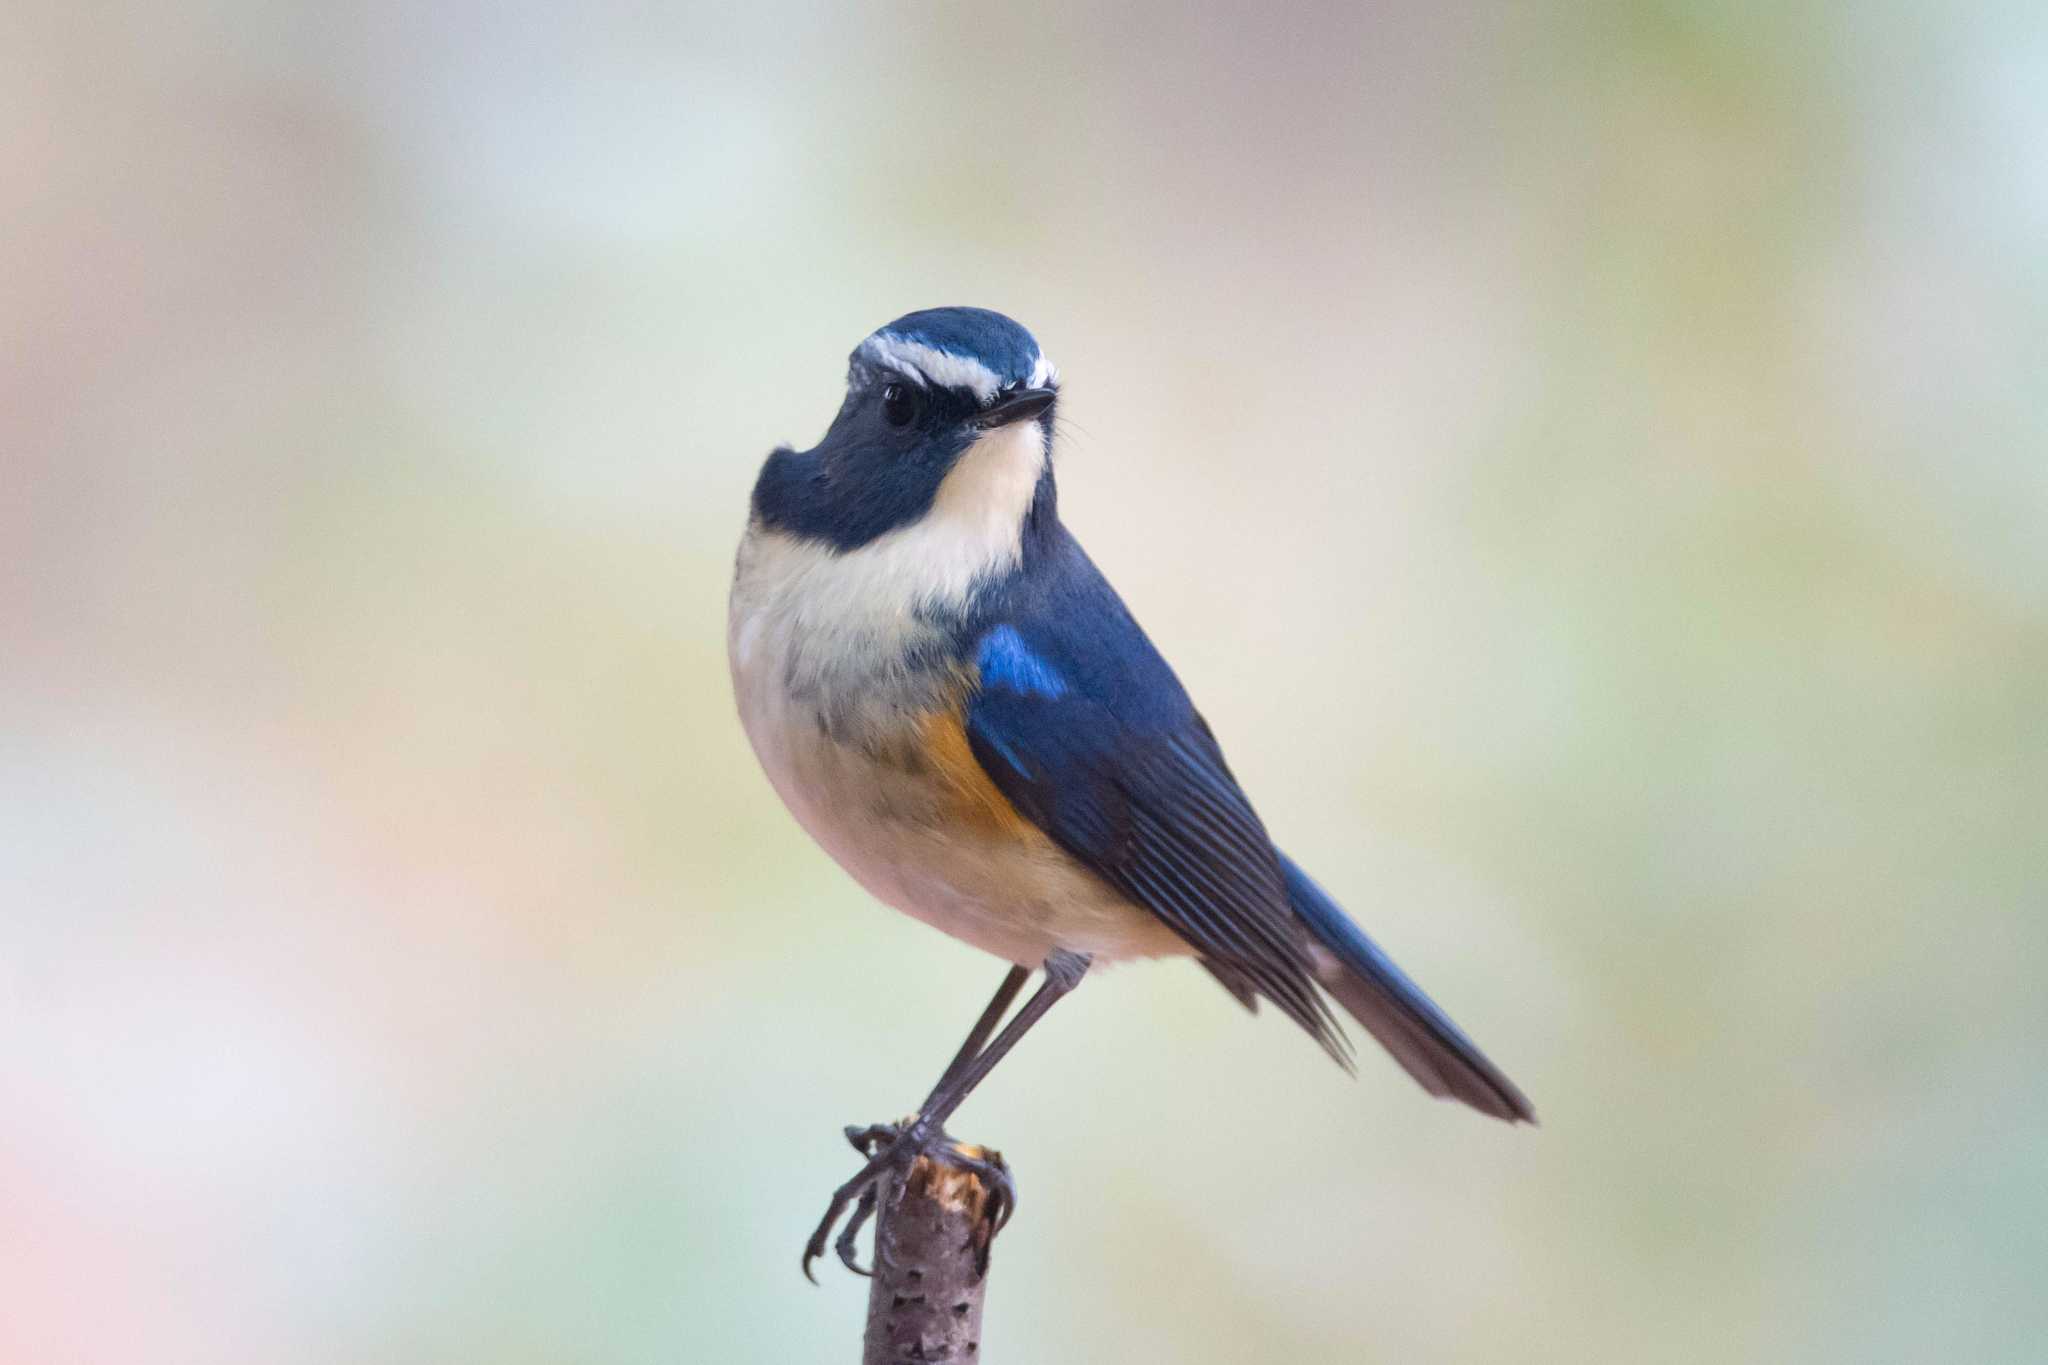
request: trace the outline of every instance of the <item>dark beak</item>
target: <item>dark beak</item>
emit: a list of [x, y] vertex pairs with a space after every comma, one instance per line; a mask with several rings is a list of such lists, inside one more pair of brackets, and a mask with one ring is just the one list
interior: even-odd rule
[[1022, 388], [999, 394], [992, 405], [981, 412], [976, 420], [983, 428], [994, 428], [1037, 417], [1052, 406], [1057, 397], [1057, 390], [1049, 388]]

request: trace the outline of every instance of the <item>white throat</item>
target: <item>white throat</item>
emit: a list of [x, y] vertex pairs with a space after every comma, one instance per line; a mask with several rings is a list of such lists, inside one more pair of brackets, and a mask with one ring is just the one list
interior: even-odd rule
[[881, 550], [884, 557], [903, 557], [910, 572], [903, 581], [923, 605], [961, 605], [980, 577], [1014, 568], [1020, 560], [1023, 527], [1047, 459], [1045, 432], [1039, 420], [1013, 422], [983, 435], [964, 452], [938, 488], [932, 506], [920, 521], [891, 533], [854, 555]]
[[731, 645], [736, 666], [744, 666], [764, 630], [780, 636], [792, 682], [815, 681], [857, 659], [894, 659], [926, 628], [929, 614], [964, 607], [980, 580], [1015, 568], [1021, 560], [1023, 526], [1048, 458], [1043, 423], [1033, 419], [1004, 425], [980, 437], [963, 453], [941, 483], [925, 516], [845, 553], [756, 524], [741, 547], [734, 588]]

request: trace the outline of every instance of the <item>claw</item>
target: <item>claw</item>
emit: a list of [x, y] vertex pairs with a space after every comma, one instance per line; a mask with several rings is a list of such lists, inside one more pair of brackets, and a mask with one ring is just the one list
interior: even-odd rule
[[[968, 1150], [942, 1132], [925, 1132], [914, 1118], [901, 1125], [848, 1126], [843, 1132], [848, 1144], [868, 1160], [860, 1171], [834, 1192], [827, 1209], [805, 1247], [801, 1267], [806, 1278], [816, 1285], [810, 1264], [824, 1255], [828, 1244], [849, 1271], [871, 1277], [874, 1271], [859, 1265], [857, 1239], [861, 1230], [874, 1218], [885, 1195], [886, 1176], [904, 1174], [919, 1156], [928, 1156], [978, 1177], [987, 1194], [976, 1252], [978, 1271], [986, 1273], [989, 1245], [1013, 1215], [1018, 1201], [1014, 1182], [1000, 1156], [982, 1149]], [[878, 1237], [874, 1254], [879, 1262], [885, 1254]], [[833, 1228], [846, 1216], [846, 1225], [834, 1239]], [[898, 1178], [894, 1192], [900, 1199], [904, 1183]]]
[[[817, 1284], [809, 1265], [825, 1253], [833, 1228], [851, 1205], [865, 1198], [886, 1170], [899, 1160], [907, 1166], [931, 1139], [912, 1125], [899, 1135], [894, 1136], [881, 1151], [874, 1154], [860, 1172], [834, 1192], [825, 1214], [808, 1241], [800, 1265], [807, 1279]], [[877, 1125], [875, 1129], [862, 1130], [849, 1127], [845, 1134], [849, 1142], [865, 1154], [871, 1136], [887, 1125]]]
[[[872, 1277], [873, 1271], [859, 1265], [857, 1241], [859, 1232], [876, 1211], [880, 1181], [864, 1191], [842, 1231], [834, 1243], [834, 1251], [848, 1270], [863, 1277]], [[876, 1250], [877, 1259], [882, 1254], [878, 1242]]]
[[991, 1225], [990, 1239], [1005, 1228], [1016, 1211], [1018, 1199], [1015, 1183], [1005, 1164], [998, 1157], [975, 1169], [975, 1173], [981, 1177], [988, 1191], [988, 1206], [986, 1216]]
[[1015, 1212], [1017, 1197], [1015, 1183], [999, 1153], [977, 1148], [986, 1155], [972, 1155], [955, 1143], [949, 1143], [945, 1156], [949, 1163], [976, 1176], [986, 1191], [981, 1223], [975, 1243], [976, 1269], [978, 1275], [986, 1275], [993, 1239], [1001, 1232]]
[[818, 1283], [810, 1268], [811, 1262], [824, 1254], [834, 1226], [852, 1203], [869, 1189], [879, 1176], [884, 1157], [877, 1157], [861, 1172], [835, 1192], [822, 1219], [807, 1242], [801, 1262], [802, 1273], [814, 1284]]

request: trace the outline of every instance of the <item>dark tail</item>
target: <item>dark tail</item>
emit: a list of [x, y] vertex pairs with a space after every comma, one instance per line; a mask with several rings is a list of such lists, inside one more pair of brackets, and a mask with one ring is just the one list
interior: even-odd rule
[[1535, 1122], [1535, 1114], [1527, 1099], [1301, 868], [1283, 854], [1281, 860], [1291, 905], [1330, 957], [1318, 962], [1320, 983], [1431, 1095], [1454, 1098], [1486, 1114], [1511, 1122]]

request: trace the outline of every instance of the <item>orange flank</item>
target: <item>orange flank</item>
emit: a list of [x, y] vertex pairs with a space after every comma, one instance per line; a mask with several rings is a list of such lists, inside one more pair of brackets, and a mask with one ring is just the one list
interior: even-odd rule
[[991, 834], [1005, 834], [1020, 838], [1043, 837], [1017, 810], [989, 778], [972, 752], [964, 727], [962, 713], [954, 706], [926, 712], [918, 722], [918, 742], [923, 756], [956, 801], [959, 818], [970, 827]]

